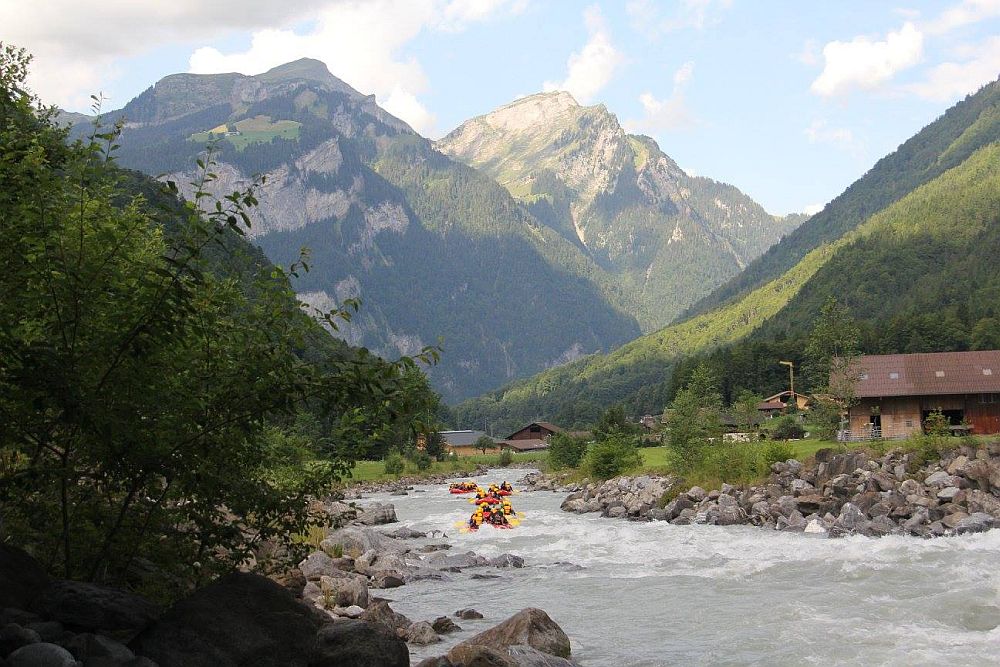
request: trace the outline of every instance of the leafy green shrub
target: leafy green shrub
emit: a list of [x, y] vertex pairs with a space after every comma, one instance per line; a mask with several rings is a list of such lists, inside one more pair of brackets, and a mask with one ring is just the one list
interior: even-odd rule
[[934, 411], [929, 413], [923, 424], [924, 432], [929, 436], [936, 437], [946, 436], [950, 435], [950, 421], [941, 411]]
[[397, 452], [391, 452], [386, 458], [384, 464], [384, 470], [387, 475], [399, 475], [403, 473], [405, 469], [405, 462], [402, 456]]
[[781, 462], [794, 458], [794, 451], [790, 445], [786, 442], [778, 441], [770, 441], [763, 444], [763, 456], [764, 462], [768, 468], [774, 463]]
[[620, 435], [615, 435], [593, 445], [587, 452], [585, 458], [585, 466], [592, 477], [599, 479], [609, 479], [639, 465], [643, 462], [631, 437]]
[[547, 454], [549, 466], [554, 469], [571, 468], [578, 467], [587, 449], [587, 443], [584, 439], [571, 436], [565, 433], [557, 433], [551, 437]]
[[801, 439], [805, 434], [804, 428], [798, 420], [794, 417], [789, 415], [778, 418], [772, 430], [773, 437], [777, 440]]
[[340, 543], [336, 543], [332, 545], [330, 551], [330, 555], [334, 558], [339, 558], [343, 557], [344, 553], [344, 545]]
[[498, 462], [499, 466], [504, 467], [511, 465], [513, 458], [512, 451], [508, 448], [503, 448], [500, 453]]
[[433, 460], [427, 453], [418, 451], [412, 458], [412, 459], [418, 470], [423, 471], [427, 470], [432, 466]]

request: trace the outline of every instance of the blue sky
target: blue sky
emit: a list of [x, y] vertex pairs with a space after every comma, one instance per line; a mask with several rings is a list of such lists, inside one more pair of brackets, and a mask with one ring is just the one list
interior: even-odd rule
[[439, 137], [465, 120], [524, 95], [546, 89], [567, 89], [583, 104], [605, 104], [631, 132], [649, 134], [687, 171], [735, 184], [775, 213], [812, 210], [835, 196], [882, 157], [961, 98], [1000, 74], [1000, 0], [954, 0], [950, 2], [783, 2], [760, 0], [645, 0], [584, 2], [529, 0], [236, 0], [155, 2], [39, 0], [31, 4], [0, 0], [0, 40], [24, 46], [36, 54], [34, 86], [44, 99], [72, 110], [87, 110], [89, 94], [102, 90], [116, 109], [164, 75], [179, 71], [256, 73], [301, 56], [319, 57], [338, 75], [431, 138]]

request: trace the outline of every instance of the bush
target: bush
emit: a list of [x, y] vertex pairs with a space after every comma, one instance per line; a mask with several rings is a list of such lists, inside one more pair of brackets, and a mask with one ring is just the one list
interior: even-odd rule
[[950, 421], [941, 411], [934, 411], [929, 413], [923, 424], [924, 432], [929, 436], [946, 436], [950, 435]]
[[584, 439], [571, 436], [565, 433], [557, 433], [551, 437], [547, 454], [549, 466], [554, 469], [578, 467], [587, 449], [587, 443]]
[[790, 445], [785, 442], [777, 441], [764, 442], [763, 455], [764, 461], [768, 469], [773, 463], [782, 462], [794, 458], [794, 451]]
[[412, 459], [418, 470], [423, 471], [427, 470], [432, 466], [433, 460], [426, 452], [417, 452], [412, 458]]
[[513, 454], [509, 448], [503, 448], [500, 453], [498, 463], [502, 467], [506, 467], [512, 464], [513, 458]]
[[632, 438], [616, 434], [592, 446], [587, 453], [585, 459], [585, 466], [592, 477], [599, 479], [608, 479], [640, 465], [642, 461]]
[[785, 416], [777, 419], [772, 431], [773, 437], [777, 440], [801, 439], [805, 434], [804, 428], [794, 416]]
[[405, 469], [405, 462], [402, 456], [397, 452], [391, 452], [386, 458], [384, 462], [384, 468], [385, 474], [392, 475], [399, 475], [403, 473]]

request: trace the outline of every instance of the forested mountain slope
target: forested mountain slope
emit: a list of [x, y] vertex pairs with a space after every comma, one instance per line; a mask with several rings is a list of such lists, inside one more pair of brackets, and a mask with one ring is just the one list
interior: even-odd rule
[[336, 78], [318, 61], [300, 60], [258, 76], [181, 74], [167, 77], [126, 105], [120, 162], [150, 174], [165, 174], [183, 186], [197, 176], [191, 165], [208, 143], [216, 144], [213, 192], [230, 192], [258, 173], [266, 176], [251, 235], [272, 261], [288, 266], [308, 246], [310, 271], [301, 275], [294, 287], [304, 301], [324, 308], [354, 297], [364, 302], [360, 315], [340, 329], [343, 337], [387, 357], [410, 354], [443, 338], [442, 363], [430, 371], [433, 384], [449, 399], [461, 398], [596, 350], [608, 350], [640, 334], [635, 318], [626, 311], [624, 290], [579, 247], [539, 221], [490, 178], [444, 156], [402, 122]]
[[1000, 79], [956, 104], [940, 117], [902, 144], [897, 150], [880, 160], [865, 174], [819, 212], [747, 266], [745, 270], [689, 309], [688, 314], [704, 313], [719, 304], [732, 300], [781, 274], [822, 243], [835, 240], [893, 202], [963, 161], [978, 148], [1000, 139]]
[[735, 187], [706, 178], [688, 176], [650, 137], [627, 135], [615, 116], [602, 105], [581, 107], [568, 92], [548, 92], [525, 97], [466, 122], [436, 144], [440, 150], [494, 177], [539, 219], [592, 256], [597, 264], [619, 278], [627, 297], [626, 305], [637, 317], [645, 332], [669, 323], [681, 310], [733, 275], [802, 221], [802, 216], [774, 217]]
[[[835, 297], [865, 324], [865, 344], [867, 352], [936, 351], [1000, 343], [1000, 275], [995, 266], [1000, 252], [1000, 142], [984, 146], [956, 166], [908, 194], [833, 242], [821, 244], [786, 272], [738, 300], [639, 339], [608, 355], [597, 355], [547, 372], [458, 406], [459, 424], [491, 422], [504, 426], [542, 417], [567, 425], [590, 421], [604, 405], [623, 401], [631, 413], [660, 412], [676, 388], [679, 379], [671, 376], [679, 362], [683, 367], [677, 375], [684, 375], [697, 363], [708, 360], [715, 367], [730, 400], [738, 389], [784, 388], [784, 372], [776, 363], [779, 358], [801, 360], [805, 337], [820, 308], [829, 297]], [[962, 150], [961, 139], [944, 150]]]

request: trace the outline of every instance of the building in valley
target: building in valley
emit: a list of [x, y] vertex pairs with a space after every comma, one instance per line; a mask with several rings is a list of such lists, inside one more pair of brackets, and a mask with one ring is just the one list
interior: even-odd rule
[[[481, 450], [477, 449], [476, 442], [482, 437], [487, 435], [484, 431], [472, 430], [457, 430], [455, 431], [443, 431], [439, 432], [445, 444], [446, 450], [460, 456], [465, 456], [485, 453]], [[497, 446], [486, 450], [486, 453], [496, 453], [498, 450]]]
[[990, 434], [1000, 433], [1000, 350], [982, 351], [862, 356], [851, 375], [858, 377], [854, 382], [855, 405], [849, 409], [849, 425], [844, 437], [855, 440], [874, 438], [902, 438], [921, 433], [923, 422], [931, 412], [939, 411], [947, 417], [955, 433]]
[[533, 422], [519, 429], [507, 437], [506, 440], [546, 440], [554, 434], [562, 432], [562, 428], [548, 422], [541, 421], [539, 422]]

